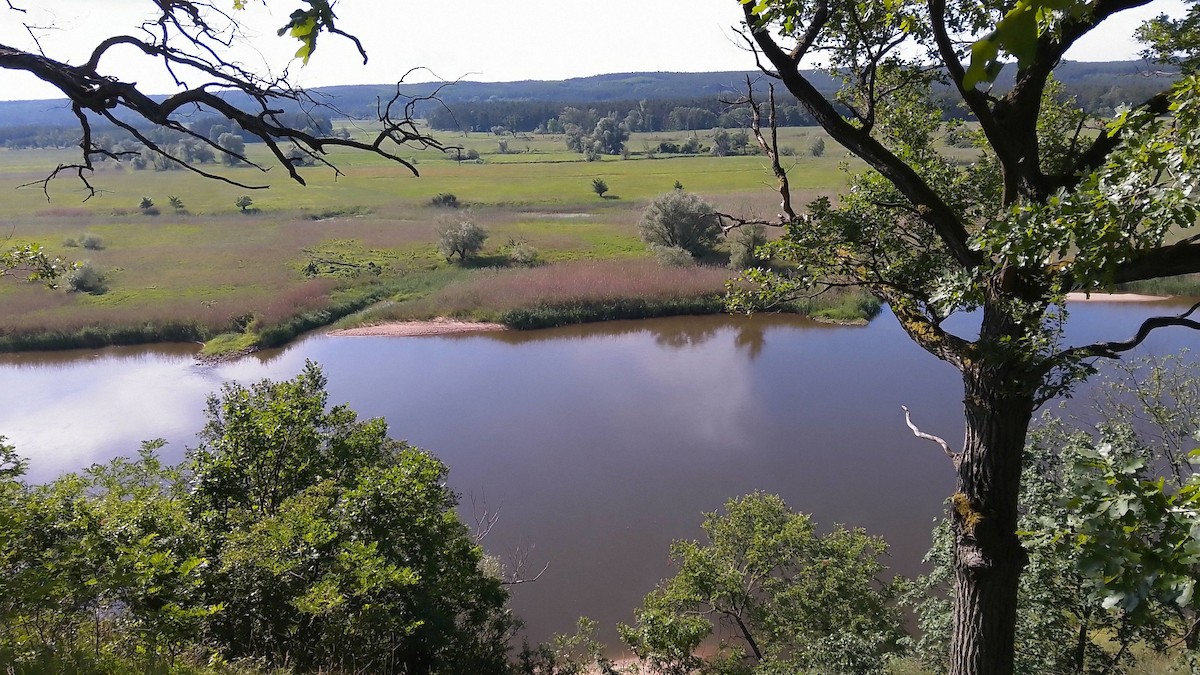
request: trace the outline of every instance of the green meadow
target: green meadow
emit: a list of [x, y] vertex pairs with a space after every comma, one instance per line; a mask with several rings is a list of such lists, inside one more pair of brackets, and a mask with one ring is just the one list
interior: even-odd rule
[[[49, 200], [37, 183], [57, 166], [78, 159], [71, 150], [0, 151], [0, 224], [10, 243], [33, 242], [62, 259], [88, 262], [103, 273], [106, 293], [90, 294], [15, 282], [0, 283], [0, 349], [60, 348], [162, 340], [205, 340], [233, 332], [214, 345], [279, 344], [298, 333], [342, 319], [343, 323], [452, 316], [503, 321], [519, 312], [526, 327], [593, 318], [625, 316], [719, 310], [718, 298], [731, 275], [717, 256], [696, 270], [658, 266], [636, 234], [640, 211], [649, 200], [679, 183], [728, 213], [771, 217], [779, 199], [763, 156], [664, 155], [653, 152], [663, 142], [683, 143], [688, 132], [633, 134], [626, 154], [589, 162], [566, 149], [561, 136], [524, 134], [500, 138], [486, 133], [440, 135], [442, 143], [479, 153], [479, 161], [456, 161], [455, 154], [428, 148], [401, 151], [421, 175], [380, 157], [340, 150], [327, 157], [341, 172], [320, 165], [301, 169], [307, 185], [295, 184], [282, 169], [204, 165], [204, 169], [259, 190], [204, 178], [185, 170], [135, 170], [114, 161], [101, 162], [87, 180], [98, 190], [91, 198], [82, 182], [66, 173], [48, 184]], [[783, 129], [779, 143], [795, 152], [784, 158], [798, 202], [838, 191], [854, 165], [832, 141], [815, 129]], [[438, 221], [468, 214], [490, 232], [482, 253], [466, 265], [450, 264], [435, 250]], [[537, 248], [539, 267], [512, 266], [506, 252], [517, 243]], [[434, 207], [430, 200], [440, 194], [454, 194], [461, 208]], [[807, 150], [816, 137], [825, 140], [827, 152], [816, 158]], [[271, 167], [260, 146], [249, 145], [250, 158]], [[603, 199], [591, 190], [596, 177], [610, 186]], [[244, 195], [253, 203], [244, 211], [234, 204]], [[154, 209], [138, 208], [144, 197], [153, 201]], [[171, 208], [171, 195], [182, 201], [183, 209]], [[83, 248], [84, 234], [100, 247]]]

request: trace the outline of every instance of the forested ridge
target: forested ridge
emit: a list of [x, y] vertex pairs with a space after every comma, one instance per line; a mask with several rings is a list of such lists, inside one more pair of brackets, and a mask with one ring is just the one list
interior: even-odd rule
[[[613, 113], [621, 119], [638, 110], [644, 131], [685, 130], [737, 126], [737, 119], [730, 119], [730, 106], [722, 101], [736, 98], [747, 77], [758, 80], [762, 75], [754, 70], [698, 73], [673, 73], [653, 72], [610, 74], [555, 81], [526, 81], [491, 83], [463, 81], [439, 88], [437, 83], [415, 83], [400, 86], [404, 95], [418, 97], [437, 93], [439, 101], [423, 101], [415, 110], [439, 130], [487, 131], [498, 125], [515, 132], [533, 132], [567, 107], [592, 108], [602, 115]], [[1064, 85], [1064, 96], [1075, 97], [1082, 108], [1095, 115], [1110, 115], [1118, 106], [1142, 101], [1163, 87], [1163, 79], [1175, 77], [1178, 70], [1144, 61], [1118, 61], [1110, 62], [1067, 62], [1055, 72]], [[41, 147], [68, 146], [77, 142], [74, 126], [77, 122], [64, 100], [0, 101], [0, 147]], [[370, 118], [378, 101], [395, 94], [394, 84], [318, 87], [311, 92], [334, 103], [338, 109], [354, 116]], [[792, 98], [780, 97], [780, 123], [785, 126], [808, 126], [813, 122]], [[820, 91], [834, 93], [839, 83], [827, 73], [812, 71], [809, 76]], [[964, 117], [967, 113], [945, 95], [944, 113], [949, 117]], [[1011, 83], [1012, 67], [999, 76], [996, 87], [1003, 90]], [[670, 116], [677, 108], [691, 112], [690, 119]], [[211, 115], [202, 111], [194, 113], [198, 124]], [[226, 99], [240, 105], [240, 95], [230, 94]]]

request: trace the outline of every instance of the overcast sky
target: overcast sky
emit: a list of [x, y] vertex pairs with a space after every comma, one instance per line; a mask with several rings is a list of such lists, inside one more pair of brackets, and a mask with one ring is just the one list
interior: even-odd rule
[[[601, 2], [566, 0], [557, 3], [486, 0], [456, 0], [450, 3], [412, 2], [401, 0], [342, 0], [336, 6], [340, 28], [361, 37], [371, 58], [365, 67], [345, 39], [322, 35], [317, 52], [306, 68], [293, 61], [290, 68], [295, 80], [306, 86], [396, 82], [410, 67], [423, 66], [431, 71], [410, 76], [409, 80], [462, 79], [489, 81], [566, 78], [618, 72], [746, 70], [754, 67], [753, 58], [741, 47], [734, 29], [741, 15], [737, 0], [605, 0]], [[0, 44], [30, 48], [31, 42], [19, 20], [54, 28], [36, 31], [48, 56], [74, 63], [84, 61], [93, 46], [107, 35], [136, 34], [137, 26], [154, 6], [147, 0], [12, 0], [29, 11], [24, 15], [0, 10]], [[253, 2], [238, 17], [246, 27], [250, 43], [236, 51], [237, 57], [258, 70], [286, 68], [298, 42], [274, 35], [296, 4], [293, 0], [270, 0], [269, 5]], [[1158, 0], [1146, 7], [1125, 12], [1067, 55], [1074, 60], [1113, 60], [1135, 58], [1138, 47], [1128, 35], [1146, 17], [1182, 11], [1182, 0]], [[137, 82], [146, 90], [160, 94], [172, 90], [169, 82], [127, 49], [103, 61], [104, 72]], [[26, 74], [0, 71], [0, 100], [59, 98], [58, 91]], [[216, 7], [232, 7], [232, 0], [210, 0]]]

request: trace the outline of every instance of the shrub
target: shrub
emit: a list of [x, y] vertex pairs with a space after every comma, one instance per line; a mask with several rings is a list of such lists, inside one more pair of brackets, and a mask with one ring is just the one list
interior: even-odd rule
[[601, 178], [595, 178], [592, 182], [592, 189], [597, 195], [603, 198], [604, 194], [609, 190], [608, 186], [605, 180]]
[[678, 145], [672, 142], [661, 142], [658, 147], [658, 152], [666, 154], [676, 154], [680, 152], [680, 149]]
[[246, 195], [241, 195], [235, 202], [235, 206], [239, 207], [242, 212], [246, 212], [253, 204], [253, 199]]
[[651, 244], [650, 249], [660, 263], [666, 266], [675, 267], [688, 267], [695, 264], [695, 258], [686, 250], [677, 246], [664, 246], [655, 244]]
[[755, 253], [756, 249], [767, 242], [765, 226], [755, 223], [738, 228], [737, 232], [732, 239], [730, 246], [731, 253], [729, 265], [731, 269], [740, 270], [756, 266], [760, 261]]
[[479, 252], [482, 248], [488, 236], [486, 229], [472, 221], [468, 214], [463, 217], [452, 220], [447, 220], [441, 223], [438, 228], [438, 251], [449, 261], [458, 254], [460, 263]]
[[508, 257], [511, 264], [521, 266], [534, 266], [538, 264], [539, 260], [539, 253], [538, 249], [524, 242], [515, 242], [509, 245]]
[[107, 290], [105, 274], [90, 261], [83, 261], [67, 275], [67, 285], [73, 292], [82, 292], [94, 295], [103, 295]]
[[101, 250], [104, 248], [102, 240], [99, 236], [89, 233], [84, 233], [78, 240], [78, 245], [89, 250]]
[[697, 136], [692, 136], [688, 138], [680, 149], [683, 154], [696, 154], [704, 152], [706, 150]]
[[716, 243], [721, 232], [719, 220], [711, 205], [697, 195], [681, 190], [672, 190], [655, 198], [644, 210], [638, 225], [639, 235], [644, 242], [661, 246], [682, 248], [693, 256], [703, 255]]
[[177, 211], [184, 210], [185, 206], [182, 200], [179, 196], [175, 195], [169, 195], [168, 200], [171, 207]]
[[435, 207], [458, 208], [459, 204], [456, 195], [449, 193], [440, 193], [430, 200], [430, 205]]
[[811, 142], [809, 146], [809, 154], [814, 157], [819, 157], [823, 155], [825, 151], [825, 143], [822, 138], [818, 137]]

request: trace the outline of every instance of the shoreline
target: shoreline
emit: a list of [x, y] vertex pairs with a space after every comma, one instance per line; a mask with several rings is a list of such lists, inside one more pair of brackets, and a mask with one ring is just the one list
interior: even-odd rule
[[[411, 337], [505, 331], [517, 330], [503, 324], [484, 322], [474, 322], [440, 317], [431, 320], [417, 321], [398, 321], [351, 328], [329, 330], [326, 334], [337, 337]], [[1110, 302], [1114, 303], [1155, 302], [1171, 300], [1173, 296], [1160, 296], [1130, 293], [1093, 293], [1073, 292], [1066, 295], [1069, 302]], [[869, 321], [857, 322], [828, 321], [828, 323], [844, 325], [863, 325]]]

